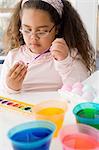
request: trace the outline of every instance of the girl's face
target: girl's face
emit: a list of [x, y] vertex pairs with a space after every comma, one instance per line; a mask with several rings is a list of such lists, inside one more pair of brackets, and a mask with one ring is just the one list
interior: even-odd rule
[[50, 17], [48, 13], [45, 11], [38, 9], [24, 9], [22, 13], [21, 22], [21, 29], [20, 29], [23, 35], [24, 40], [27, 46], [31, 51], [31, 52], [39, 54], [45, 51], [50, 47], [52, 42], [55, 38], [56, 33], [57, 31], [56, 32], [56, 27], [54, 23], [52, 22]]

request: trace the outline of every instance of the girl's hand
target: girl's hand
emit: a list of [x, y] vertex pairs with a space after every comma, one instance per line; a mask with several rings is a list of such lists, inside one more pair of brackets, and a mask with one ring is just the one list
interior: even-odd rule
[[25, 77], [27, 72], [27, 67], [29, 67], [22, 62], [19, 62], [15, 64], [9, 71], [6, 78], [6, 82], [9, 88], [13, 89], [11, 90], [16, 90], [17, 91], [21, 89], [23, 81]]
[[62, 38], [59, 38], [55, 39], [52, 43], [52, 45], [50, 49], [51, 53], [54, 58], [55, 59], [59, 61], [64, 60], [68, 55], [69, 49], [64, 39]]

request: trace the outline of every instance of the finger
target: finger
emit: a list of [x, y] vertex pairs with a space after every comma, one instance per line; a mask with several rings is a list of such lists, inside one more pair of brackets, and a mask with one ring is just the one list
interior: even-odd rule
[[65, 54], [66, 52], [67, 51], [68, 51], [64, 45], [62, 44], [57, 44], [59, 45], [55, 45], [51, 46], [50, 50], [52, 54], [52, 51], [60, 51], [60, 52]]
[[20, 59], [19, 64], [26, 64], [21, 60]]
[[52, 53], [53, 58], [57, 60], [62, 60], [61, 57], [61, 53], [58, 51], [56, 51]]
[[61, 43], [66, 44], [65, 40], [62, 38], [57, 38], [51, 43], [53, 44], [57, 43]]
[[58, 46], [56, 45], [65, 46], [66, 48], [66, 44], [61, 42], [56, 42], [51, 45], [52, 46]]
[[69, 49], [67, 45], [62, 43], [56, 43], [52, 45], [51, 48], [52, 49], [57, 49], [62, 51], [66, 51], [64, 52], [69, 51]]
[[25, 68], [24, 68], [17, 77], [16, 80], [21, 81], [22, 80], [23, 81], [27, 73], [27, 69]]
[[61, 46], [63, 49], [63, 46], [66, 50], [66, 45], [62, 43], [56, 43], [52, 45], [50, 49], [52, 48], [56, 48], [57, 47], [58, 49], [58, 46], [61, 50]]
[[19, 65], [19, 63], [17, 63], [9, 70], [8, 75], [9, 76], [13, 75], [12, 74], [16, 69]]
[[54, 56], [56, 55], [56, 56], [58, 55], [56, 54], [61, 55], [61, 52], [57, 50], [53, 50], [55, 51], [51, 51], [53, 52], [51, 53], [53, 57]]
[[62, 49], [62, 45], [60, 48], [59, 46], [57, 47], [58, 46], [54, 47], [51, 49], [51, 53], [54, 58], [58, 60], [62, 60], [66, 58], [68, 55], [68, 50], [67, 53], [65, 49], [64, 51], [64, 46]]
[[67, 42], [63, 42], [59, 41], [60, 42], [56, 42], [52, 43], [51, 47], [56, 46], [62, 46], [63, 48], [63, 45], [65, 49], [68, 49], [68, 47], [66, 43]]
[[18, 77], [18, 76], [21, 72], [23, 69], [27, 68], [27, 66], [25, 66], [21, 64], [20, 64], [12, 74], [11, 77], [12, 78], [14, 79]]

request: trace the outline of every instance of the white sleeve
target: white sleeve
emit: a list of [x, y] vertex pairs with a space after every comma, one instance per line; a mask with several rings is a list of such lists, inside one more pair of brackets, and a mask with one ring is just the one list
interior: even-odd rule
[[82, 61], [82, 59], [80, 58], [75, 58], [74, 60], [74, 58], [69, 55], [71, 54], [69, 54], [66, 59], [62, 60], [63, 61], [58, 61], [54, 60], [55, 64], [55, 67], [58, 72], [60, 75], [62, 79], [64, 85], [65, 84], [71, 84], [69, 83], [73, 84], [77, 82], [80, 82], [84, 80], [88, 77], [88, 71], [86, 67]]
[[10, 51], [6, 57], [1, 70], [0, 81], [1, 85], [1, 89], [5, 90], [9, 93], [18, 93], [21, 91], [16, 91], [9, 88], [6, 83], [6, 76], [9, 70], [12, 65], [12, 57], [13, 57], [11, 52]]

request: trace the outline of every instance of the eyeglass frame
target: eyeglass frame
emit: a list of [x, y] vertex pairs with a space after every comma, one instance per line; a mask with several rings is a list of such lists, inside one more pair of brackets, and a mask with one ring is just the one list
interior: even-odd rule
[[[44, 31], [38, 31], [34, 33], [32, 32], [34, 31], [30, 31], [25, 29], [25, 30], [21, 28], [18, 30], [24, 35], [25, 34], [30, 37], [33, 35], [34, 35], [40, 39], [41, 38], [45, 37], [49, 35], [56, 25], [55, 23], [50, 30], [44, 33], [46, 34], [41, 36], [41, 37], [37, 34], [41, 34], [39, 33], [42, 32], [43, 34]], [[26, 32], [27, 32], [27, 33], [26, 34]]]

